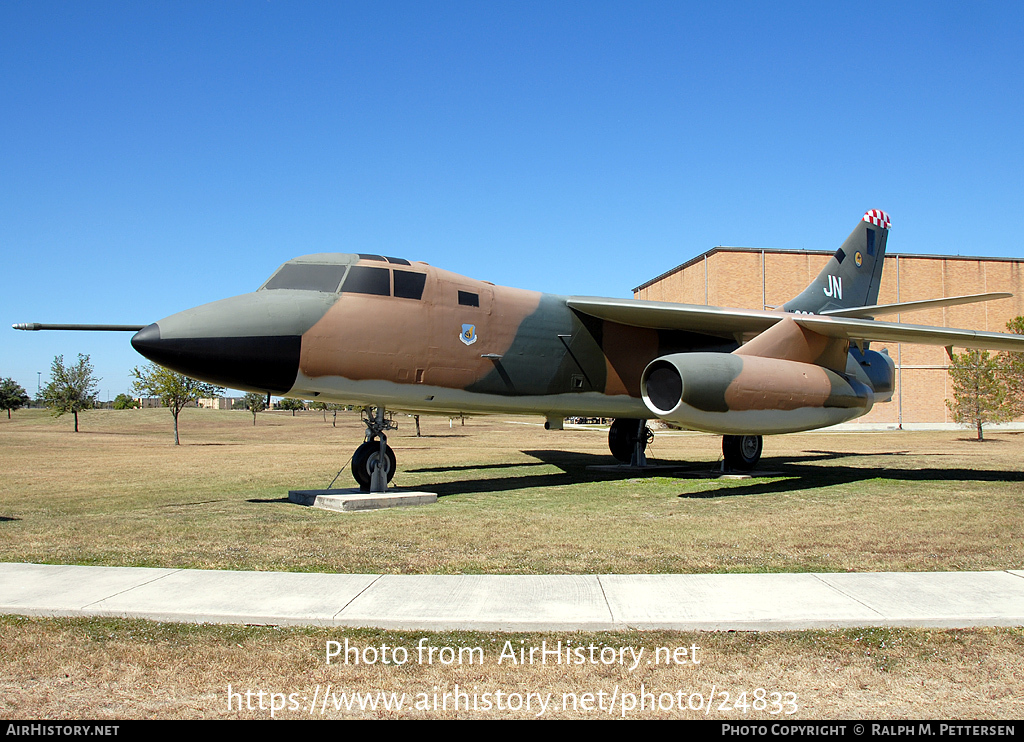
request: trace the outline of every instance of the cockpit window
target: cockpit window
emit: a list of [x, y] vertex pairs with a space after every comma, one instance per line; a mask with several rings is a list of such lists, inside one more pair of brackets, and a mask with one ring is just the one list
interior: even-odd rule
[[335, 293], [345, 273], [347, 265], [324, 265], [301, 263], [293, 263], [284, 265], [265, 285], [264, 289], [291, 289]]
[[425, 284], [426, 274], [395, 269], [394, 272], [394, 297], [403, 298], [421, 300]]
[[391, 292], [390, 281], [390, 270], [383, 268], [356, 265], [352, 267], [342, 287], [342, 291], [355, 293], [385, 296], [390, 296]]

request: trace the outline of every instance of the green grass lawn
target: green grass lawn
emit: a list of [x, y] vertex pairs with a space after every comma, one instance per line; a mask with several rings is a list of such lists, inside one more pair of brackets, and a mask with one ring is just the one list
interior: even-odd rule
[[[655, 460], [680, 462], [681, 476], [607, 475], [586, 470], [588, 465], [611, 463], [604, 432], [592, 430], [545, 431], [533, 418], [473, 418], [465, 423], [424, 417], [420, 439], [407, 417], [389, 439], [400, 462], [394, 484], [438, 492], [437, 505], [351, 514], [334, 513], [288, 503], [287, 490], [327, 486], [361, 440], [362, 428], [355, 413], [339, 413], [337, 428], [317, 414], [263, 413], [255, 427], [247, 412], [191, 410], [182, 413], [182, 446], [174, 446], [167, 410], [97, 411], [83, 415], [83, 433], [72, 434], [68, 421], [25, 410], [0, 424], [0, 561], [263, 570], [393, 573], [614, 573], [947, 570], [1007, 569], [1024, 567], [1024, 434], [1002, 433], [981, 444], [955, 432], [925, 433], [805, 434], [767, 438], [761, 468], [776, 475], [743, 480], [709, 478], [720, 454], [717, 436], [660, 432], [650, 452]], [[348, 470], [338, 478], [338, 486], [352, 486]]]

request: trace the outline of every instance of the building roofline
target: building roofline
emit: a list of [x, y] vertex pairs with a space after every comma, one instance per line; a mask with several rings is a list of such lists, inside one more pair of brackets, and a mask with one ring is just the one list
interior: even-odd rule
[[[836, 252], [832, 250], [778, 248], [764, 248], [733, 246], [715, 246], [709, 250], [649, 280], [632, 290], [634, 294], [664, 279], [671, 275], [686, 269], [719, 252], [742, 253], [760, 253], [814, 255], [831, 255]], [[911, 258], [1005, 262], [1024, 263], [1024, 258], [972, 256], [932, 254], [900, 253], [894, 252], [886, 254], [885, 258]]]

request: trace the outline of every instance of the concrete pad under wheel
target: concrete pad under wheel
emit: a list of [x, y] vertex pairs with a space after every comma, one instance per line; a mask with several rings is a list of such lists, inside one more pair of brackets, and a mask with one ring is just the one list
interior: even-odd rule
[[347, 489], [313, 490], [297, 490], [289, 491], [289, 501], [300, 505], [341, 512], [351, 512], [420, 505], [436, 503], [437, 499], [436, 493], [416, 491], [390, 490], [385, 493], [373, 493], [353, 488]]
[[619, 473], [635, 474], [639, 476], [646, 475], [664, 474], [668, 472], [673, 473], [685, 473], [685, 465], [673, 464], [649, 464], [642, 466], [634, 466], [627, 464], [610, 464], [608, 465], [589, 465], [585, 468], [588, 471], [621, 474]]
[[746, 471], [726, 470], [728, 471], [688, 468], [684, 465], [671, 465], [653, 464], [640, 467], [625, 464], [615, 465], [591, 465], [586, 467], [587, 471], [618, 474], [632, 474], [638, 477], [663, 475], [678, 478], [718, 479], [733, 480], [757, 478], [775, 478], [785, 476], [781, 471], [764, 471], [758, 470]]

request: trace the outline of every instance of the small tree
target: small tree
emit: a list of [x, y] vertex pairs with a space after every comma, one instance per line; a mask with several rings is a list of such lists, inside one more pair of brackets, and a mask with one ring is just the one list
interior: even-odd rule
[[9, 420], [11, 417], [11, 411], [16, 410], [28, 404], [30, 399], [23, 387], [10, 378], [5, 378], [0, 383], [0, 409], [7, 410]]
[[89, 355], [78, 354], [78, 363], [65, 368], [62, 355], [57, 355], [51, 365], [51, 379], [40, 395], [42, 402], [49, 408], [55, 417], [59, 417], [66, 413], [73, 413], [75, 421], [74, 431], [79, 432], [78, 412], [94, 408], [99, 379], [95, 378]]
[[181, 410], [190, 403], [196, 403], [200, 398], [219, 396], [224, 390], [212, 384], [196, 380], [156, 364], [151, 363], [142, 368], [136, 367], [131, 372], [134, 379], [133, 390], [141, 396], [159, 397], [162, 405], [169, 408], [174, 420], [174, 429], [175, 445], [180, 445], [178, 420]]
[[[1024, 352], [1005, 352], [999, 355], [1002, 360], [1002, 370], [1008, 394], [1008, 402], [1011, 412], [1011, 417], [1018, 417], [1024, 414]], [[1024, 335], [1024, 316], [1018, 316], [1007, 323], [1006, 329], [1014, 334]]]
[[244, 396], [245, 406], [253, 415], [253, 425], [256, 426], [256, 417], [259, 412], [265, 410], [267, 406], [266, 396], [262, 394], [254, 392], [249, 392]]
[[336, 427], [337, 414], [339, 410], [343, 410], [346, 409], [346, 405], [341, 404], [337, 403], [327, 403], [326, 409], [332, 411], [332, 427]]
[[135, 408], [139, 406], [139, 404], [137, 400], [125, 393], [120, 393], [115, 398], [113, 402], [113, 409], [118, 410], [122, 410]]
[[976, 427], [978, 441], [983, 441], [983, 424], [1008, 420], [1014, 415], [1004, 379], [1003, 365], [998, 357], [994, 357], [987, 351], [971, 350], [951, 356], [953, 361], [948, 370], [953, 384], [953, 399], [945, 401], [956, 423]]
[[278, 407], [283, 410], [290, 410], [292, 413], [293, 418], [297, 410], [305, 410], [305, 405], [302, 400], [287, 398], [282, 398], [278, 404]]

